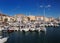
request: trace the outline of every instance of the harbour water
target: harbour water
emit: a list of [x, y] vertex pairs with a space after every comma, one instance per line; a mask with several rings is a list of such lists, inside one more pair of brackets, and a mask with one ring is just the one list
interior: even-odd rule
[[60, 43], [60, 27], [47, 27], [47, 29], [46, 33], [42, 32], [39, 33], [35, 32], [28, 32], [24, 33], [19, 31], [18, 32], [16, 31], [11, 33], [3, 32], [5, 33], [0, 33], [0, 35], [2, 35], [4, 37], [9, 37], [6, 43]]

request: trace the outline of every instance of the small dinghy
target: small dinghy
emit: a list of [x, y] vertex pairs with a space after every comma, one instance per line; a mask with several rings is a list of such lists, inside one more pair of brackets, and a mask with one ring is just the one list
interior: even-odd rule
[[1, 38], [3, 37], [1, 35], [0, 37], [0, 43], [5, 43], [7, 41], [8, 37]]

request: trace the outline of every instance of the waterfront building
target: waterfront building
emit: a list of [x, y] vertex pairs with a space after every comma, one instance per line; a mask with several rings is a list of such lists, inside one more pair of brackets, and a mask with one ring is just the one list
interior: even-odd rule
[[50, 17], [49, 16], [49, 20], [50, 22], [54, 20], [56, 18]]
[[42, 21], [47, 22], [50, 20], [46, 17], [42, 16], [36, 16], [36, 20], [38, 21]]
[[0, 22], [9, 22], [13, 21], [11, 22], [15, 21], [15, 18], [13, 16], [9, 16], [5, 14], [0, 14]]
[[36, 20], [44, 20], [44, 17], [42, 16], [36, 16]]
[[23, 19], [23, 22], [26, 23], [28, 22], [28, 17], [26, 15]]
[[0, 14], [0, 21], [5, 22], [7, 22], [9, 18], [8, 17], [8, 16], [4, 14]]
[[29, 21], [34, 22], [36, 21], [36, 16], [29, 15], [28, 18]]
[[60, 21], [60, 17], [58, 17], [57, 20]]
[[16, 15], [15, 16], [17, 21], [21, 23], [23, 23], [24, 19], [26, 20], [26, 16], [22, 14], [18, 14]]
[[16, 18], [12, 16], [8, 17], [11, 19], [8, 21], [12, 22], [16, 22]]
[[49, 22], [49, 18], [45, 17], [44, 20], [45, 22]]

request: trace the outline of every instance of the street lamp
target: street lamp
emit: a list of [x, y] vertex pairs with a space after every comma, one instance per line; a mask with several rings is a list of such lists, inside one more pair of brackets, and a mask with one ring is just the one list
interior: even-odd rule
[[46, 6], [40, 5], [40, 8], [43, 8], [44, 17], [46, 13], [46, 8], [50, 8], [51, 6], [52, 5], [48, 5]]

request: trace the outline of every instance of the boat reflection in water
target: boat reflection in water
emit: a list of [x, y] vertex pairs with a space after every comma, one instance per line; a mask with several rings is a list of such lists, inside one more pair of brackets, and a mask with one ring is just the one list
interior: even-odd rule
[[[6, 32], [0, 32], [0, 36], [2, 36], [1, 40], [2, 39], [6, 39], [6, 43], [60, 43], [60, 32], [59, 34], [60, 30], [60, 27], [47, 27], [46, 35], [45, 32], [34, 32], [36, 31], [32, 32], [28, 32], [30, 31], [23, 33], [25, 32], [19, 31], [15, 31], [10, 33]], [[8, 37], [9, 37], [9, 38], [8, 39]], [[0, 40], [0, 42], [1, 42], [1, 41]]]

